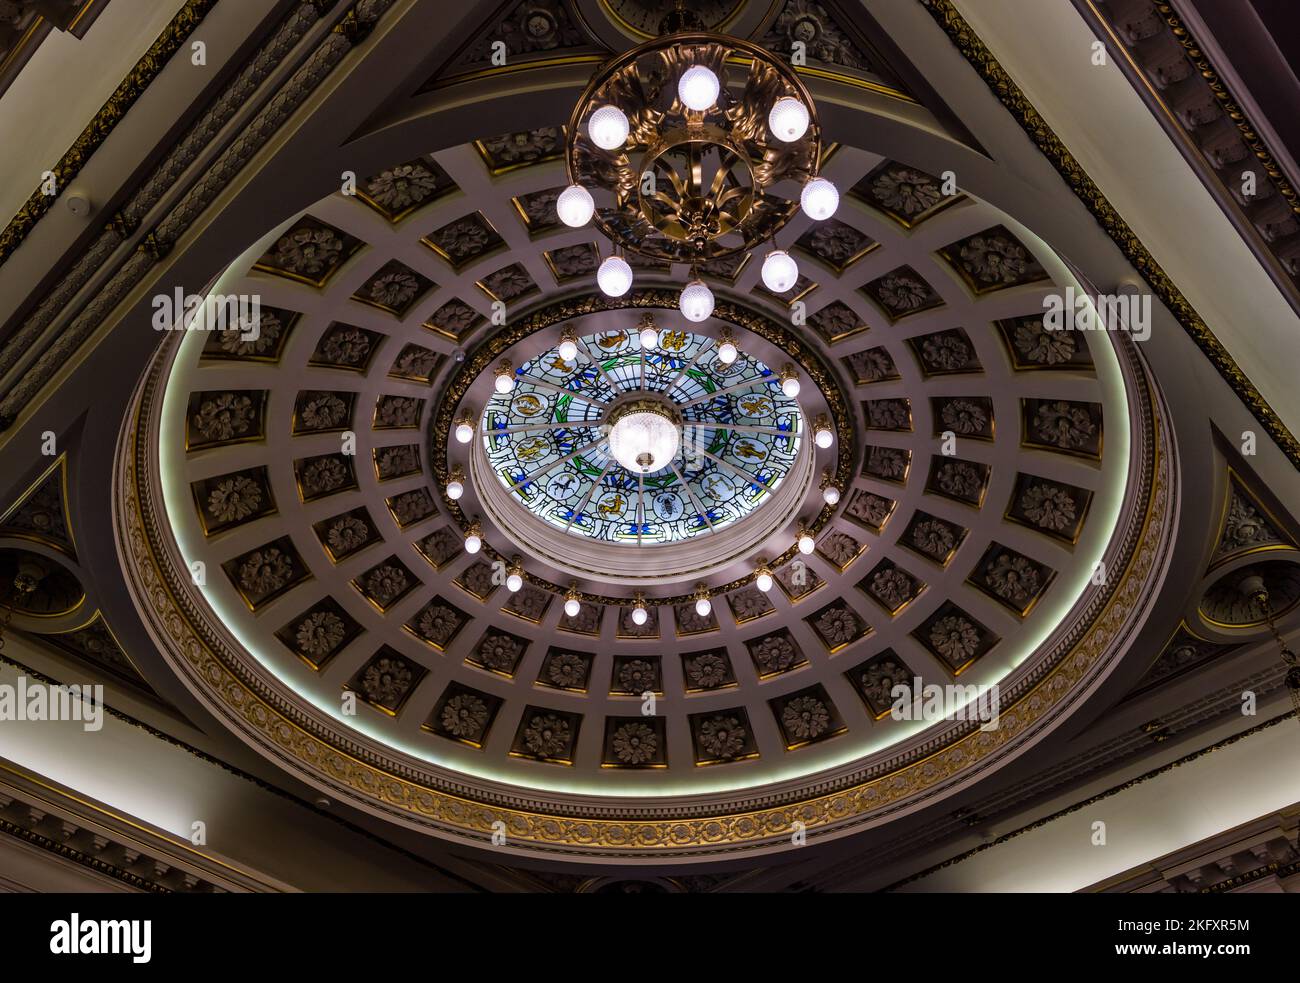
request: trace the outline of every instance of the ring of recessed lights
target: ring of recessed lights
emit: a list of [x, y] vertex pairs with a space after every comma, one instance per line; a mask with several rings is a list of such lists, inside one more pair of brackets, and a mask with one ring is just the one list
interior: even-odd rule
[[[242, 661], [240, 682], [311, 733], [335, 734], [350, 755], [470, 799], [544, 811], [571, 792], [606, 797], [620, 815], [667, 815], [663, 797], [706, 796], [725, 812], [749, 789], [766, 806], [769, 789], [828, 775], [826, 789], [923, 743], [923, 727], [879, 718], [880, 687], [897, 676], [973, 681], [1020, 680], [1063, 652], [1065, 626], [1096, 603], [1084, 568], [1110, 546], [1125, 494], [1133, 359], [1103, 335], [1081, 339], [1068, 360], [1033, 329], [1047, 283], [1043, 272], [992, 290], [944, 278], [944, 263], [959, 273], [990, 249], [1015, 250], [991, 208], [970, 202], [927, 219], [928, 245], [908, 256], [910, 283], [925, 276], [944, 296], [898, 316], [876, 314], [904, 296], [894, 251], [915, 240], [872, 218], [881, 249], [843, 279], [825, 267], [806, 328], [790, 324], [785, 298], [750, 292], [756, 270], [712, 276], [723, 288], [712, 323], [688, 330], [775, 369], [791, 360], [803, 381], [800, 453], [817, 464], [780, 484], [771, 501], [716, 533], [635, 549], [629, 542], [599, 544], [651, 557], [774, 523], [767, 571], [756, 567], [753, 549], [719, 568], [701, 599], [692, 573], [631, 590], [588, 579], [568, 598], [570, 572], [525, 550], [516, 563], [510, 533], [529, 513], [495, 473], [476, 474], [484, 409], [500, 396], [497, 371], [508, 358], [511, 378], [540, 355], [612, 330], [636, 333], [641, 313], [652, 311], [665, 332], [678, 326], [673, 271], [649, 274], [661, 284], [612, 301], [591, 293], [593, 264], [581, 289], [566, 285], [558, 265], [541, 301], [516, 304], [504, 329], [487, 332], [487, 304], [478, 298], [480, 340], [453, 339], [443, 311], [477, 283], [495, 300], [495, 267], [540, 263], [556, 246], [493, 216], [510, 249], [458, 274], [417, 244], [428, 228], [456, 221], [469, 205], [449, 197], [357, 255], [336, 277], [291, 278], [271, 262], [313, 236], [361, 239], [370, 213], [359, 203], [331, 197], [270, 239], [217, 283], [223, 294], [258, 291], [278, 328], [266, 347], [195, 332], [168, 348], [142, 406], [137, 440], [143, 521], [160, 523], [151, 548], [159, 564], [184, 561], [167, 579], [231, 666]], [[364, 300], [400, 256], [406, 272], [440, 283], [401, 312]], [[489, 489], [511, 508], [483, 518], [478, 555], [466, 555], [465, 533]], [[643, 760], [618, 733], [632, 720], [651, 729], [658, 755]], [[332, 465], [343, 433], [356, 432], [357, 452], [340, 470]], [[1033, 239], [1033, 253], [1056, 279], [1067, 275], [1048, 247]], [[552, 749], [555, 727], [531, 728], [548, 716], [567, 724], [568, 746]], [[357, 716], [339, 716], [339, 690], [362, 696]], [[557, 175], [510, 177], [524, 196]], [[637, 697], [657, 693], [657, 717], [640, 720]], [[937, 450], [945, 429], [960, 434], [955, 460]], [[830, 449], [812, 437], [824, 411], [834, 431]], [[206, 563], [206, 587], [187, 584], [187, 565]], [[456, 424], [469, 409], [471, 443], [455, 444]], [[790, 488], [805, 494], [787, 513], [775, 501]], [[796, 558], [815, 573], [806, 586], [792, 579]], [[490, 560], [504, 560], [506, 583], [493, 582]], [[862, 409], [845, 398], [843, 378], [856, 385]], [[454, 162], [468, 182], [480, 159]], [[464, 363], [438, 360], [464, 343]], [[589, 542], [550, 525], [573, 545]]]

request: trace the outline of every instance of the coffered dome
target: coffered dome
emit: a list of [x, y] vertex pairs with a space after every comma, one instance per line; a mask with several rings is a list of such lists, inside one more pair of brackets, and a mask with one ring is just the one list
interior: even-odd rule
[[[805, 802], [836, 829], [873, 812], [873, 783], [923, 767], [940, 748], [955, 756], [933, 781], [958, 782], [966, 765], [1009, 749], [968, 721], [895, 719], [896, 687], [954, 683], [999, 687], [1006, 707], [1051, 683], [1062, 700], [1086, 665], [1064, 661], [1105, 608], [1132, 556], [1155, 483], [1149, 392], [1128, 340], [1104, 332], [1056, 334], [1043, 326], [1044, 297], [1078, 282], [1045, 242], [970, 194], [948, 200], [925, 172], [842, 146], [822, 169], [854, 192], [833, 221], [794, 220], [802, 277], [784, 296], [767, 292], [754, 263], [719, 262], [701, 270], [718, 299], [711, 319], [691, 325], [676, 308], [684, 267], [639, 263], [632, 291], [612, 299], [593, 290], [598, 254], [586, 231], [565, 229], [553, 215], [562, 179], [543, 130], [461, 146], [371, 175], [354, 196], [332, 195], [257, 243], [214, 284], [215, 294], [260, 298], [260, 332], [201, 322], [172, 335], [141, 395], [132, 490], [163, 575], [192, 608], [191, 621], [222, 668], [320, 746], [289, 764], [310, 774], [329, 747], [411, 787], [396, 799], [355, 791], [363, 805], [451, 836], [480, 836], [470, 803], [491, 803], [536, 848], [631, 852], [665, 816], [699, 817], [673, 837], [682, 855], [708, 855], [709, 822], [736, 823], [732, 813]], [[661, 416], [679, 443], [666, 465], [633, 474], [608, 444], [627, 406]], [[524, 816], [562, 815], [579, 792], [610, 825], [549, 833]], [[499, 168], [494, 147], [539, 163]], [[724, 337], [741, 353], [728, 365], [717, 358]], [[802, 383], [793, 397], [780, 384], [790, 374]]]

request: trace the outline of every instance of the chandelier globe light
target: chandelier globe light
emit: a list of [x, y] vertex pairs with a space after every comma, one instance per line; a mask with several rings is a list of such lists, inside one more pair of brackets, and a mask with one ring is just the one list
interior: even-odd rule
[[766, 593], [771, 591], [774, 585], [774, 581], [772, 573], [765, 559], [760, 559], [756, 567], [755, 576], [755, 586], [762, 592]]
[[629, 133], [629, 122], [627, 116], [617, 106], [605, 105], [595, 110], [588, 123], [588, 133], [593, 143], [605, 150], [616, 150], [626, 143]]
[[764, 284], [771, 293], [783, 294], [795, 286], [799, 275], [797, 262], [787, 251], [773, 248], [764, 259], [761, 271], [761, 276]]
[[512, 561], [511, 566], [507, 569], [506, 587], [512, 593], [516, 593], [522, 589], [524, 583], [522, 562], [520, 557], [515, 556]]
[[711, 289], [702, 281], [697, 278], [690, 280], [680, 295], [679, 304], [682, 315], [689, 321], [696, 323], [705, 321], [712, 315], [715, 305], [715, 299]]
[[839, 192], [833, 183], [826, 179], [818, 177], [810, 180], [803, 186], [800, 198], [801, 208], [808, 217], [816, 221], [826, 220], [833, 216], [839, 206]]
[[602, 292], [607, 296], [614, 298], [620, 297], [627, 293], [633, 283], [633, 272], [629, 264], [621, 256], [610, 256], [603, 261], [597, 271], [597, 282]]
[[714, 107], [720, 93], [721, 85], [717, 75], [706, 66], [696, 64], [683, 72], [678, 83], [678, 96], [685, 107], [696, 112], [705, 112]]
[[835, 482], [831, 469], [828, 467], [823, 470], [820, 486], [822, 491], [823, 499], [827, 505], [834, 506], [838, 504], [841, 498], [841, 492], [839, 487]]
[[631, 620], [638, 626], [644, 626], [648, 620], [648, 613], [643, 592], [639, 592], [635, 596], [635, 602], [631, 614]]
[[815, 540], [811, 532], [804, 525], [800, 525], [796, 541], [799, 552], [805, 555], [813, 554], [815, 547]]
[[557, 213], [562, 223], [571, 228], [581, 228], [590, 222], [595, 210], [595, 203], [589, 191], [581, 185], [569, 185], [557, 198], [556, 203]]
[[670, 405], [658, 397], [647, 397], [633, 400], [611, 410], [608, 438], [610, 453], [629, 474], [638, 475], [652, 474], [666, 468], [677, 454], [681, 444], [681, 423]]
[[811, 120], [807, 107], [797, 98], [790, 96], [778, 98], [767, 116], [769, 129], [778, 140], [788, 143], [799, 140], [806, 134]]

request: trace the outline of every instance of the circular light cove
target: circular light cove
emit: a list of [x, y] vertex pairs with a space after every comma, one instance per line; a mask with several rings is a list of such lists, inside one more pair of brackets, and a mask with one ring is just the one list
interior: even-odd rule
[[658, 399], [641, 399], [615, 410], [611, 415], [611, 426], [608, 439], [611, 454], [625, 469], [634, 474], [650, 474], [666, 468], [680, 448], [681, 430], [667, 404]]

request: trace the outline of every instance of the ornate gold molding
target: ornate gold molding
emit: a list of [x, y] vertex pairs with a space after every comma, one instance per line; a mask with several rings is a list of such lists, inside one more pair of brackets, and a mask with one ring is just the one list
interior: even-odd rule
[[218, 0], [187, 0], [99, 111], [87, 125], [72, 146], [51, 170], [57, 182], [55, 195], [45, 195], [39, 186], [0, 234], [0, 265], [4, 262], [22, 242], [115, 128], [138, 98], [149, 86], [214, 6]]
[[[592, 292], [549, 303], [488, 339], [456, 371], [444, 388], [430, 431], [430, 464], [446, 510], [463, 531], [471, 521], [458, 502], [445, 495], [448, 473], [446, 450], [461, 401], [472, 384], [510, 348], [533, 334], [572, 319], [599, 312], [628, 309], [658, 309], [675, 311], [679, 305], [676, 292], [653, 288], [636, 290], [620, 298], [608, 298]], [[837, 452], [835, 479], [841, 489], [850, 485], [857, 446], [850, 406], [834, 374], [815, 349], [768, 317], [725, 298], [717, 299], [713, 316], [761, 337], [787, 354], [820, 389], [830, 408], [836, 430]], [[636, 599], [578, 592], [579, 600], [611, 606], [632, 605]], [[754, 582], [755, 572], [709, 590], [710, 597], [718, 597]], [[563, 596], [568, 589], [527, 571], [524, 578], [533, 585]], [[837, 507], [826, 505], [808, 525], [815, 535], [833, 518]], [[696, 598], [693, 593], [653, 598], [654, 604], [664, 606], [690, 603]], [[775, 570], [797, 556], [797, 545], [793, 545], [768, 563]], [[483, 552], [486, 557], [508, 561], [508, 557], [484, 543]]]
[[1152, 289], [1293, 464], [1300, 470], [1300, 442], [1290, 431], [1163, 269], [1006, 71], [949, 0], [917, 0], [927, 9], [957, 48], [994, 93]]
[[396, 761], [328, 721], [316, 718], [274, 688], [216, 633], [176, 566], [154, 499], [157, 478], [152, 437], [159, 382], [171, 362], [165, 349], [141, 387], [136, 411], [123, 432], [115, 491], [116, 533], [129, 586], [170, 664], [216, 714], [280, 764], [383, 816], [428, 831], [483, 844], [502, 828], [513, 847], [571, 856], [710, 857], [745, 849], [780, 847], [796, 824], [830, 835], [882, 820], [915, 796], [935, 793], [992, 766], [994, 757], [1024, 743], [1032, 732], [1069, 711], [1110, 657], [1134, 632], [1167, 552], [1175, 503], [1171, 460], [1147, 382], [1130, 346], [1124, 350], [1133, 372], [1136, 447], [1129, 519], [1112, 546], [1114, 576], [1086, 599], [1058, 644], [1023, 677], [1006, 690], [999, 730], [983, 733], [976, 725], [954, 729], [877, 767], [817, 781], [816, 793], [748, 791], [735, 805], [591, 800], [587, 805], [552, 802], [532, 792], [477, 789], [461, 775], [444, 776], [409, 760]]

